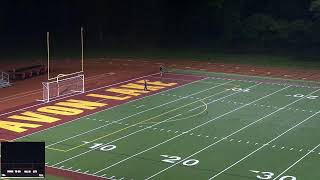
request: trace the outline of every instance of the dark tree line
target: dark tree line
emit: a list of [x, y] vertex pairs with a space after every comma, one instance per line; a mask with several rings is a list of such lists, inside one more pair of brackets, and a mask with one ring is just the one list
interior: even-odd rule
[[201, 0], [133, 0], [129, 1], [109, 0], [88, 0], [84, 1], [74, 0], [56, 0], [52, 1], [34, 0], [3, 0], [0, 4], [0, 44], [4, 47], [7, 43], [26, 42], [39, 42], [45, 32], [49, 31], [61, 34], [61, 41], [78, 31], [80, 26], [85, 26], [88, 41], [92, 46], [137, 47], [201, 46], [208, 47], [220, 46], [225, 47], [261, 47], [265, 48], [292, 47], [318, 47], [320, 43], [320, 0]]

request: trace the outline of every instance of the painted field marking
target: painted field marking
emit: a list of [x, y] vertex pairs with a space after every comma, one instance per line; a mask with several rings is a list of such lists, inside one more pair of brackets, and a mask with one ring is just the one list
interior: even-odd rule
[[[142, 151], [133, 155], [118, 162], [105, 168], [98, 171], [99, 172], [103, 171], [119, 164], [123, 162], [133, 158], [143, 153], [153, 149], [159, 146], [177, 138], [183, 135], [184, 134], [189, 133], [189, 132], [194, 130], [205, 125], [222, 117], [232, 113], [240, 109], [250, 105], [255, 102], [268, 97], [276, 93], [286, 89], [290, 87], [290, 86], [283, 88], [272, 93], [255, 100], [242, 106], [230, 111], [219, 116], [206, 122], [196, 126], [184, 132], [183, 133], [166, 140], [156, 145]], [[255, 86], [260, 85], [261, 84], [256, 84], [258, 85], [251, 86], [251, 88]], [[238, 93], [240, 92], [235, 92]], [[180, 161], [179, 163], [181, 163]], [[151, 176], [150, 178], [152, 178]]]
[[[251, 126], [264, 119], [281, 110], [283, 109], [281, 108], [277, 110], [255, 121], [246, 126], [245, 126], [238, 130], [232, 133], [227, 136], [226, 136], [219, 140], [192, 154], [186, 158], [166, 168], [162, 170], [157, 173], [154, 174], [145, 180], [150, 179], [164, 172], [180, 163], [185, 160], [192, 157], [192, 156], [196, 155], [209, 148], [230, 137], [245, 129], [246, 129]], [[290, 87], [292, 86], [288, 86], [275, 92], [273, 94], [275, 93], [281, 91]], [[295, 101], [283, 107], [289, 106], [300, 100], [298, 100]], [[240, 107], [234, 110], [240, 109], [239, 108], [247, 106], [248, 104], [247, 104], [245, 105]], [[258, 100], [256, 100], [250, 103], [249, 104], [252, 104]], [[272, 95], [272, 94], [267, 95], [269, 96]], [[302, 99], [304, 98], [299, 99], [301, 100]], [[267, 144], [263, 145], [266, 146], [266, 145]]]
[[[185, 97], [174, 100], [158, 106], [156, 106], [152, 108], [146, 109], [148, 110], [141, 111], [132, 115], [125, 117], [113, 122], [107, 124], [91, 130], [87, 131], [84, 132], [71, 137], [65, 139], [49, 145], [45, 147], [48, 149], [51, 149], [48, 147], [54, 146], [52, 145], [58, 144], [60, 143], [71, 139], [96, 130], [99, 129], [100, 129], [116, 122], [123, 121], [121, 120], [127, 119], [151, 110], [161, 107], [174, 102], [187, 98], [188, 96], [185, 96]], [[195, 95], [209, 90], [223, 85], [226, 84], [230, 83], [230, 81], [229, 81], [225, 83], [220, 85], [214, 86], [210, 88], [194, 93], [190, 95], [189, 96]], [[198, 101], [193, 101], [196, 102]], [[64, 151], [63, 149], [62, 152]]]
[[[73, 94], [69, 96], [65, 96], [60, 98], [54, 99], [52, 101], [48, 102], [44, 102], [29, 106], [22, 108], [18, 110], [15, 110], [8, 112], [0, 114], [0, 117], [4, 115], [10, 114], [18, 111], [24, 110], [30, 108], [35, 107], [46, 104], [58, 101], [58, 100], [65, 99], [69, 97], [71, 97], [83, 94], [85, 93], [75, 93], [77, 94]], [[128, 80], [116, 83], [110, 85], [104, 86], [97, 88], [92, 89], [85, 92], [86, 93], [98, 90], [103, 89], [107, 87], [113, 86], [127, 82], [133, 81], [139, 79], [145, 78], [146, 77], [153, 76], [158, 74], [160, 73], [153, 73], [155, 74], [145, 75], [147, 76], [142, 76], [137, 78], [133, 78]]]
[[95, 174], [87, 174], [83, 172], [81, 172], [81, 169], [74, 170], [68, 169], [62, 169], [58, 167], [48, 165], [47, 167], [58, 169], [66, 171], [68, 171], [81, 174], [86, 175], [88, 175], [101, 178], [108, 179], [106, 177], [94, 175]]
[[282, 172], [276, 177], [272, 180], [275, 180], [291, 169], [293, 167], [301, 161], [304, 160], [304, 159], [318, 148], [320, 147], [320, 144], [319, 144], [316, 146], [310, 151], [298, 160], [295, 162], [290, 166]]
[[[94, 149], [90, 150], [84, 152], [72, 157], [62, 161], [58, 163], [55, 164], [60, 164], [75, 158], [84, 155], [82, 154], [86, 154], [94, 150]], [[220, 100], [221, 99], [226, 98], [233, 95], [238, 94], [241, 92], [236, 92], [234, 93], [233, 93], [229, 95], [225, 96], [214, 101], [215, 102]], [[174, 137], [178, 137], [186, 133], [187, 133], [189, 132], [184, 132], [181, 134]], [[256, 84], [252, 86], [251, 87], [251, 88], [257, 86], [261, 84]], [[201, 124], [204, 125], [210, 122], [209, 120], [208, 122]], [[108, 144], [112, 143], [110, 142], [108, 143], [106, 144]], [[197, 126], [197, 128], [199, 127], [201, 126]], [[157, 125], [156, 123], [155, 125]], [[114, 142], [113, 140], [112, 142]]]
[[[208, 96], [208, 97], [201, 99], [197, 100], [197, 102], [200, 102], [204, 105], [199, 106], [199, 107], [188, 110], [190, 112], [195, 110], [204, 106], [205, 108], [201, 111], [197, 113], [186, 117], [174, 119], [175, 120], [166, 121], [168, 122], [166, 123], [179, 121], [192, 118], [200, 115], [206, 112], [208, 108], [208, 104], [207, 104], [202, 100], [209, 98], [213, 96]], [[147, 123], [143, 123], [143, 124], [156, 123], [158, 122], [145, 122]], [[222, 91], [222, 92], [226, 92], [227, 90], [226, 91]], [[219, 92], [218, 94], [220, 94]], [[214, 95], [216, 95], [215, 93]]]
[[[310, 119], [320, 113], [320, 111], [318, 111], [301, 122], [292, 127], [276, 137], [268, 142], [264, 144], [260, 147], [254, 151], [244, 157], [228, 167], [218, 173], [210, 178], [209, 179], [209, 180], [213, 179], [218, 176], [220, 175], [234, 166], [238, 164], [249, 157], [265, 147], [266, 146], [271, 143], [283, 136], [283, 135], [296, 128], [297, 127]], [[292, 103], [291, 103], [288, 105], [294, 104], [294, 103], [303, 99], [305, 99], [305, 97], [302, 97]], [[318, 90], [314, 91], [313, 92], [308, 95], [310, 95], [320, 90], [319, 88]], [[277, 110], [278, 111], [281, 109]], [[286, 106], [288, 106], [287, 104]]]
[[[35, 134], [48, 130], [53, 128], [67, 124], [80, 119], [83, 118], [85, 118], [101, 112], [105, 111], [118, 107], [118, 106], [131, 103], [145, 98], [150, 97], [166, 92], [183, 87], [203, 80], [205, 79], [201, 79], [181, 86], [180, 86], [165, 90], [165, 91], [160, 92], [147, 96], [143, 96], [134, 100], [126, 102], [125, 103], [110, 107], [106, 109], [89, 114], [86, 115], [67, 122], [56, 125], [39, 131], [32, 133], [13, 139], [14, 140], [20, 139]], [[156, 74], [158, 74], [157, 72]], [[142, 78], [141, 76], [140, 78]], [[139, 79], [138, 77], [137, 79]], [[121, 83], [123, 83], [122, 81]], [[88, 90], [87, 92], [89, 92]]]

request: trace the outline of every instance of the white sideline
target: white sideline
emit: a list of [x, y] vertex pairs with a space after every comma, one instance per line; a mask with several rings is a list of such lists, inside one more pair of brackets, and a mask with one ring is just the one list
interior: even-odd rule
[[91, 130], [83, 132], [74, 136], [72, 136], [68, 138], [61, 141], [56, 142], [45, 147], [49, 147], [60, 143], [68, 140], [82, 135], [85, 134], [89, 133], [98, 129], [103, 128], [107, 126], [124, 120], [149, 111], [172, 103], [180, 100], [185, 99], [191, 96], [202, 93], [203, 92], [210, 90], [215, 88], [232, 82], [233, 81], [226, 81], [228, 82], [215, 86], [211, 87], [189, 95], [181, 98], [175, 99], [177, 100], [170, 101], [166, 103], [150, 108], [143, 111], [139, 111], [139, 112], [128, 116], [117, 120], [110, 123], [106, 124], [102, 126], [100, 126]]
[[[156, 147], [154, 147], [152, 147], [148, 149], [143, 151], [144, 152], [140, 152], [137, 154], [124, 159], [114, 164], [100, 170], [94, 173], [95, 174], [99, 173], [100, 172], [110, 168], [125, 161], [130, 159], [134, 157], [135, 156], [152, 149]], [[214, 100], [209, 103], [208, 104], [208, 105], [215, 102], [233, 95], [241, 93], [242, 92], [236, 92], [231, 94], [218, 99]], [[176, 138], [184, 134], [189, 133], [187, 132], [192, 130], [188, 130], [188, 131], [182, 133], [169, 139], [169, 140], [164, 141], [166, 142], [171, 141], [171, 140]], [[260, 84], [256, 84], [256, 85], [249, 87], [250, 88], [255, 87], [253, 86], [257, 86]], [[158, 146], [162, 144], [163, 144], [163, 142], [157, 145], [154, 145], [157, 147]], [[196, 107], [190, 110], [198, 109], [199, 107]], [[156, 125], [161, 123], [164, 121], [160, 121], [162, 122], [156, 124]], [[203, 106], [205, 105], [201, 105], [200, 107]], [[108, 144], [111, 143], [110, 141]], [[202, 123], [205, 124], [207, 123]]]
[[[281, 134], [268, 142], [264, 144], [260, 147], [246, 156], [241, 159], [228, 167], [218, 173], [210, 178], [209, 179], [209, 180], [213, 179], [223, 173], [239, 163], [251, 156], [253, 154], [260, 150], [274, 141], [278, 139], [288, 132], [297, 127], [303, 123], [316, 115], [320, 112], [318, 112], [310, 116], [301, 122], [292, 127]], [[298, 99], [295, 101], [275, 111], [276, 112], [277, 112], [299, 101], [306, 98], [307, 97], [320, 90], [320, 89], [316, 89], [318, 90], [314, 91], [303, 97]]]
[[[54, 166], [55, 166], [62, 163], [70, 160], [80, 156], [84, 154], [86, 154], [96, 149], [91, 149], [82, 153], [72, 157], [64, 160], [58, 163], [54, 164]], [[240, 93], [241, 92], [236, 92], [231, 94], [218, 99], [211, 102], [209, 103], [212, 103], [220, 100], [233, 95], [236, 94]], [[104, 144], [107, 145], [111, 143], [122, 139], [126, 137], [128, 137], [128, 135], [122, 137], [107, 143]], [[129, 135], [129, 136], [137, 133], [141, 131], [141, 129], [139, 130], [134, 132]], [[165, 122], [163, 121], [160, 122], [155, 124], [158, 125], [160, 123]], [[180, 116], [180, 114], [176, 115], [174, 117]], [[215, 95], [221, 93], [220, 91], [219, 93], [213, 94]], [[165, 120], [169, 120], [173, 118], [172, 117], [168, 119]], [[199, 100], [195, 100], [194, 102], [198, 101]], [[255, 85], [253, 86], [255, 86], [259, 85], [257, 84]], [[193, 109], [195, 109], [199, 108], [197, 107], [195, 108]], [[149, 128], [145, 128], [143, 130], [147, 129]], [[154, 126], [153, 124], [152, 128]], [[223, 90], [222, 92], [224, 92]]]
[[[120, 84], [131, 81], [147, 77], [159, 74], [160, 73], [156, 73], [148, 75], [135, 78], [120, 82], [105, 86], [104, 86], [97, 88], [92, 89], [85, 92], [85, 93], [94, 91], [108, 87]], [[1, 116], [13, 113], [19, 111], [34, 107], [40, 106], [41, 105], [48, 104], [48, 102], [43, 102], [45, 103], [40, 103], [30, 106], [22, 108], [21, 109], [8, 112], [0, 114], [0, 116]], [[65, 96], [62, 98], [58, 98], [51, 101], [50, 102], [50, 103], [63, 99], [74, 96], [79, 95], [84, 93], [76, 93], [78, 94], [73, 94], [69, 96]]]
[[62, 170], [67, 171], [68, 171], [81, 174], [86, 175], [97, 177], [105, 179], [109, 179], [107, 177], [99, 176], [91, 174], [87, 174], [83, 172], [80, 172], [81, 169], [75, 170], [68, 169], [64, 169], [59, 167], [54, 167], [50, 165], [45, 165], [48, 167]]
[[[269, 114], [268, 115], [261, 118], [242, 128], [228, 135], [213, 143], [198, 151], [180, 161], [158, 172], [147, 178], [146, 179], [146, 180], [156, 176], [169, 169], [184, 161], [197, 154], [211, 147], [216, 144], [217, 144], [222, 141], [239, 132], [247, 128], [256, 123], [269, 116], [280, 110], [279, 108], [278, 110]], [[276, 93], [286, 89], [292, 86], [287, 86], [266, 96], [265, 96], [254, 101], [246, 104], [235, 109], [231, 111], [232, 112], [236, 111], [256, 102], [260, 100], [270, 96]], [[230, 114], [231, 113], [229, 112], [217, 117], [218, 118], [222, 117], [228, 114]], [[211, 119], [210, 121], [212, 121]]]
[[156, 93], [152, 95], [140, 97], [140, 98], [130, 101], [129, 101], [125, 103], [110, 107], [106, 109], [89, 114], [86, 115], [75, 119], [70, 121], [64, 122], [66, 123], [59, 124], [55, 126], [50, 127], [36, 132], [28, 134], [27, 135], [16, 138], [14, 140], [20, 139], [25, 137], [30, 136], [34, 134], [41, 133], [39, 132], [45, 131], [49, 129], [50, 129], [63, 125], [67, 124], [80, 119], [83, 118], [99, 113], [103, 111], [109, 110], [119, 106], [122, 105], [134, 102], [145, 98], [154, 96], [162, 93], [176, 89], [182, 87], [198, 82], [203, 80], [205, 79], [201, 79], [187, 84], [170, 89], [160, 92]]
[[283, 88], [270, 94], [263, 97], [255, 100], [250, 103], [246, 104], [228, 112], [217, 117], [206, 122], [186, 131], [183, 133], [173, 137], [154, 146], [138, 153], [127, 158], [112, 165], [108, 167], [103, 169], [104, 170], [108, 169], [114, 166], [132, 158], [145, 152], [155, 148], [163, 144], [181, 136], [184, 134], [190, 133], [189, 132], [194, 130], [207, 124], [231, 113], [236, 111], [253, 103], [255, 103], [255, 102], [270, 96], [276, 93], [288, 88], [289, 87], [284, 87], [286, 88]]
[[[290, 166], [285, 170], [282, 172], [277, 176], [272, 180], [275, 180], [281, 176], [297, 164], [313, 152], [318, 148], [320, 147], [320, 144], [319, 144], [316, 146], [306, 154]], [[320, 111], [318, 112], [319, 114], [320, 112]]]

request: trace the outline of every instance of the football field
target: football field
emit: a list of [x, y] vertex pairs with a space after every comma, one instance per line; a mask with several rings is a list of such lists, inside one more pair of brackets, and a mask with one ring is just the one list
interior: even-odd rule
[[[232, 78], [221, 78], [209, 73], [202, 74], [203, 79], [196, 81], [191, 81], [180, 87], [158, 93], [83, 117], [78, 120], [21, 138], [16, 141], [46, 141], [46, 165], [52, 167], [108, 179], [127, 180], [157, 179], [172, 180], [182, 179], [187, 180], [206, 179], [229, 180], [272, 179], [283, 180], [317, 180], [320, 176], [320, 135], [319, 131], [320, 123], [320, 88], [316, 86], [306, 86], [295, 83], [272, 83], [259, 79], [254, 81]], [[181, 81], [189, 81], [182, 79], [175, 79]]]

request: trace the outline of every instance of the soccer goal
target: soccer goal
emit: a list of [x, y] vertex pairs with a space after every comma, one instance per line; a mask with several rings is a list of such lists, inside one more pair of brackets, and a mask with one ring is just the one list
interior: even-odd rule
[[43, 101], [48, 102], [56, 98], [76, 93], [84, 93], [85, 91], [84, 80], [84, 74], [59, 74], [56, 78], [56, 80], [45, 82], [42, 83], [43, 87]]
[[56, 76], [52, 77], [50, 75], [50, 49], [49, 32], [47, 32], [47, 54], [48, 79], [46, 82], [42, 82], [43, 94], [43, 99], [40, 101], [48, 102], [59, 97], [61, 97], [77, 93], [84, 93], [85, 91], [85, 79], [84, 68], [83, 47], [83, 29], [81, 26], [81, 68], [82, 69], [77, 72], [65, 74], [60, 74]]

